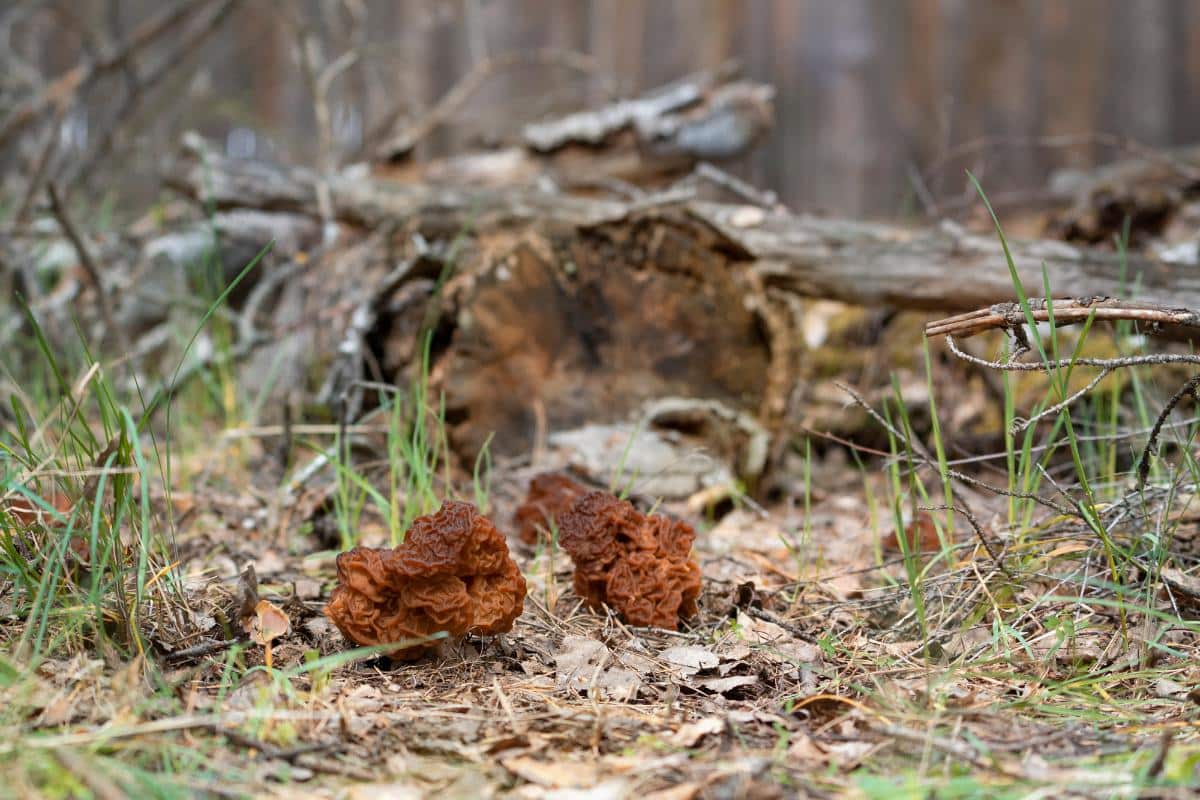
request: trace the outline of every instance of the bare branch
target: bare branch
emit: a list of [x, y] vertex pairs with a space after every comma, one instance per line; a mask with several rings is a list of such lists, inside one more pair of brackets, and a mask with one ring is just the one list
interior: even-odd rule
[[1170, 415], [1185, 396], [1190, 396], [1195, 403], [1198, 399], [1197, 391], [1200, 386], [1200, 373], [1193, 376], [1171, 397], [1158, 416], [1138, 462], [1137, 469], [1138, 481], [1137, 488], [1140, 492], [1148, 481], [1150, 466], [1150, 457], [1156, 453], [1158, 441], [1164, 424]]
[[[532, 51], [514, 51], [483, 59], [476, 64], [428, 111], [380, 146], [375, 155], [384, 162], [400, 160], [408, 156], [419, 142], [447, 121], [493, 76], [500, 71], [522, 66], [557, 65], [592, 76], [600, 70], [592, 56], [572, 51], [553, 49], [541, 49]], [[391, 116], [383, 123], [389, 127], [394, 123], [395, 117]]]
[[[1090, 319], [1101, 321], [1129, 321], [1149, 324], [1148, 333], [1155, 334], [1178, 335], [1200, 330], [1200, 313], [1184, 308], [1172, 308], [1157, 304], [1125, 300], [1109, 297], [1092, 298], [1032, 299], [1028, 301], [1030, 315], [1036, 322], [1048, 322], [1052, 319], [1057, 326], [1082, 323]], [[988, 307], [928, 323], [925, 329], [925, 336], [950, 335], [968, 337], [990, 330], [1008, 330], [1028, 324], [1024, 310], [1018, 302], [994, 304]]]
[[240, 0], [222, 0], [210, 13], [185, 32], [180, 34], [173, 44], [172, 50], [163, 56], [149, 73], [140, 78], [135, 77], [122, 104], [98, 138], [97, 146], [85, 157], [63, 178], [62, 183], [68, 189], [81, 180], [86, 180], [96, 165], [102, 162], [113, 150], [121, 124], [135, 114], [141, 104], [169, 74], [181, 65], [219, 28]]
[[181, 0], [140, 26], [110, 54], [90, 63], [80, 63], [44, 87], [40, 92], [13, 111], [0, 126], [0, 150], [4, 149], [14, 136], [52, 108], [71, 104], [79, 93], [84, 91], [105, 75], [124, 68], [125, 64], [139, 52], [173, 30], [191, 15], [211, 4], [214, 0]]
[[98, 267], [84, 239], [70, 218], [53, 182], [46, 184], [52, 211], [64, 233], [71, 242], [86, 273], [95, 290], [106, 328], [122, 345], [123, 350], [128, 352], [129, 348], [124, 336], [123, 330], [116, 325], [110, 296], [108, 294]]

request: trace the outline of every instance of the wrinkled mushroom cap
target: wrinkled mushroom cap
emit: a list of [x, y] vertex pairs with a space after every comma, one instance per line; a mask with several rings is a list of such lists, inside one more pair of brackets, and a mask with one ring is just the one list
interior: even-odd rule
[[[355, 548], [337, 557], [338, 582], [325, 611], [345, 637], [361, 645], [381, 645], [426, 637], [441, 631], [458, 638], [468, 633], [489, 634], [508, 631], [522, 611], [527, 584], [508, 552], [506, 539], [469, 503], [447, 500], [436, 514], [416, 519], [402, 544], [394, 549]], [[436, 648], [437, 641], [398, 646], [390, 655], [404, 659], [416, 658]]]
[[579, 499], [560, 522], [560, 543], [575, 563], [574, 589], [592, 607], [607, 603], [631, 624], [676, 629], [680, 619], [695, 615], [701, 587], [701, 571], [690, 555], [696, 532], [685, 523], [657, 515], [643, 515], [629, 503], [604, 492], [591, 492]]
[[542, 473], [532, 478], [526, 499], [515, 512], [514, 519], [519, 538], [527, 544], [535, 544], [540, 537], [548, 536], [552, 526], [561, 527], [561, 518], [570, 510], [577, 500], [588, 492], [587, 488], [560, 473]]

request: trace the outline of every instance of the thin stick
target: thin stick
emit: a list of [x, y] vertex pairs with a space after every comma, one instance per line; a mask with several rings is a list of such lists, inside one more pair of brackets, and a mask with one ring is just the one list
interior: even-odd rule
[[[834, 384], [844, 391], [879, 424], [899, 441], [911, 446], [913, 459], [940, 473], [941, 469], [938, 463], [920, 443], [906, 436], [892, 425], [870, 406], [863, 397], [846, 385], [839, 383]], [[999, 495], [1029, 500], [1044, 506], [1066, 516], [1075, 516], [1076, 512], [1065, 506], [1035, 494], [1018, 492], [991, 484], [947, 467], [945, 471], [948, 476], [961, 483]]]
[[1158, 416], [1145, 446], [1139, 459], [1137, 470], [1138, 479], [1137, 488], [1139, 492], [1143, 489], [1148, 479], [1150, 466], [1150, 457], [1157, 452], [1157, 444], [1163, 425], [1179, 403], [1186, 396], [1192, 397], [1193, 401], [1197, 401], [1197, 390], [1200, 385], [1200, 373], [1191, 377], [1170, 399]]
[[189, 16], [209, 3], [180, 0], [175, 5], [137, 28], [113, 54], [90, 63], [79, 64], [49, 84], [38, 94], [9, 114], [0, 127], [0, 152], [4, 149], [15, 134], [40, 117], [52, 106], [70, 105], [76, 96], [106, 74], [120, 69], [138, 52], [178, 25]]
[[110, 123], [98, 137], [99, 143], [64, 180], [64, 185], [71, 186], [82, 180], [86, 180], [98, 163], [102, 163], [113, 150], [121, 122], [135, 115], [141, 102], [154, 91], [158, 84], [180, 65], [186, 63], [191, 56], [220, 26], [240, 0], [224, 0], [223, 4], [186, 32], [180, 34], [173, 50], [162, 58], [151, 72], [133, 84], [126, 96], [120, 109], [114, 114]]
[[[1044, 299], [1029, 299], [1029, 313], [1035, 322], [1048, 322], [1052, 315], [1056, 325], [1080, 324], [1092, 319], [1103, 321], [1131, 321], [1149, 324], [1148, 333], [1188, 334], [1191, 329], [1200, 329], [1200, 313], [1186, 308], [1171, 308], [1159, 305], [1103, 297], [1054, 299], [1052, 303]], [[999, 303], [986, 308], [941, 319], [927, 324], [925, 328], [925, 336], [953, 335], [967, 337], [990, 330], [1007, 329], [1024, 326], [1027, 322], [1024, 310], [1019, 303]]]
[[1003, 371], [1031, 372], [1056, 370], [1080, 366], [1112, 369], [1154, 365], [1185, 364], [1200, 365], [1200, 354], [1181, 353], [1107, 358], [1066, 358], [1058, 360], [1026, 362], [1020, 361], [1001, 361], [984, 359], [965, 352], [959, 348], [953, 336], [947, 335], [947, 346], [956, 357], [975, 365]]
[[53, 181], [47, 183], [47, 192], [50, 200], [52, 211], [64, 233], [73, 245], [81, 264], [97, 294], [98, 301], [105, 325], [110, 334], [116, 337], [121, 348], [127, 352], [131, 349], [123, 330], [117, 326], [113, 312], [112, 304], [103, 282], [98, 266], [82, 236], [70, 218]]
[[[430, 133], [449, 120], [484, 83], [499, 71], [519, 66], [558, 65], [589, 75], [597, 74], [600, 70], [597, 62], [589, 55], [572, 51], [547, 48], [533, 51], [514, 51], [483, 59], [475, 65], [444, 95], [428, 111], [399, 133], [391, 137], [379, 148], [378, 153], [383, 160], [395, 161], [408, 155], [416, 145]], [[389, 125], [394, 121], [393, 117], [384, 122]]]
[[1113, 372], [1113, 368], [1104, 368], [1087, 384], [1076, 392], [1057, 403], [1044, 409], [1040, 412], [1027, 420], [1019, 421], [1015, 420], [1011, 426], [1011, 432], [1015, 434], [1023, 432], [1041, 420], [1054, 415], [1067, 408], [1079, 399], [1088, 394], [1105, 378]]
[[1002, 572], [1012, 581], [1016, 583], [1017, 579], [1007, 568], [1003, 562], [1001, 555], [994, 550], [991, 543], [985, 535], [980, 524], [974, 514], [965, 506], [961, 507], [952, 505], [937, 505], [939, 506], [920, 507], [920, 510], [933, 511], [952, 511], [966, 517], [976, 536], [998, 569]]

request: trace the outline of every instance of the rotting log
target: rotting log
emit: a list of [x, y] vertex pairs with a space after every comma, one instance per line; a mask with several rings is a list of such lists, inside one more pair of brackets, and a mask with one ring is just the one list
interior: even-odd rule
[[[751, 412], [771, 433], [783, 430], [797, 371], [797, 297], [831, 298], [857, 304], [952, 312], [1012, 300], [1015, 293], [998, 238], [949, 225], [924, 230], [801, 215], [756, 206], [703, 202], [686, 191], [670, 190], [633, 201], [583, 197], [523, 187], [506, 189], [403, 183], [361, 173], [322, 176], [310, 170], [233, 160], [207, 151], [197, 137], [187, 139], [188, 156], [171, 175], [171, 184], [216, 209], [256, 209], [305, 215], [338, 223], [348, 244], [327, 245], [305, 270], [305, 302], [316, 333], [306, 350], [312, 359], [338, 352], [365, 355], [370, 367], [343, 374], [395, 381], [418, 360], [419, 341], [432, 336], [435, 385], [444, 391], [453, 447], [469, 460], [491, 433], [497, 453], [535, 452], [550, 431], [625, 418], [660, 397], [710, 398], [735, 413]], [[1136, 284], [1147, 302], [1200, 306], [1200, 278], [1193, 265], [1131, 255], [1124, 270], [1115, 253], [1052, 241], [1010, 241], [1010, 248], [1027, 293], [1041, 294], [1043, 264], [1054, 292], [1070, 296], [1119, 295], [1125, 284]], [[344, 380], [326, 394], [332, 399], [352, 390]]]
[[[834, 299], [856, 304], [939, 311], [963, 310], [1013, 299], [1015, 292], [998, 237], [974, 233], [952, 223], [923, 229], [765, 210], [753, 206], [693, 201], [670, 192], [633, 202], [566, 195], [523, 188], [505, 190], [401, 183], [358, 175], [336, 175], [323, 179], [310, 170], [234, 160], [208, 153], [173, 174], [171, 184], [220, 208], [255, 208], [319, 216], [318, 187], [327, 184], [335, 218], [365, 228], [401, 223], [432, 230], [488, 232], [496, 228], [583, 231], [606, 225], [631, 224], [639, 219], [686, 216], [715, 232], [711, 245], [741, 269], [757, 274], [766, 285], [804, 296]], [[1193, 264], [1131, 253], [1125, 261], [1109, 250], [1077, 246], [1054, 240], [1011, 240], [1007, 243], [1026, 293], [1042, 294], [1044, 267], [1054, 294], [1064, 296], [1123, 295], [1136, 285], [1140, 300], [1193, 307], [1200, 305], [1200, 274]], [[186, 141], [193, 156], [202, 152], [203, 143], [193, 135]]]

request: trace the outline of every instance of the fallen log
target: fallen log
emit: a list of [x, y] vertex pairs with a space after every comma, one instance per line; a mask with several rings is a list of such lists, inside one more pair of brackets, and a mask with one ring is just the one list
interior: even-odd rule
[[[341, 236], [308, 263], [291, 294], [312, 331], [302, 350], [313, 362], [298, 371], [331, 375], [324, 397], [331, 407], [358, 408], [344, 399], [362, 378], [401, 383], [419, 362], [422, 342], [432, 342], [433, 385], [443, 393], [451, 446], [469, 464], [488, 437], [496, 454], [538, 453], [553, 432], [631, 418], [666, 396], [711, 400], [730, 420], [749, 413], [772, 436], [786, 430], [802, 354], [799, 297], [830, 298], [861, 305], [955, 312], [1014, 299], [1012, 282], [999, 239], [952, 225], [922, 229], [791, 214], [777, 208], [699, 201], [690, 189], [675, 188], [634, 201], [579, 196], [527, 187], [497, 188], [403, 183], [361, 173], [319, 174], [310, 170], [228, 159], [189, 136], [186, 157], [171, 174], [170, 183], [208, 207], [289, 212], [336, 223]], [[1135, 284], [1143, 300], [1171, 305], [1200, 305], [1200, 279], [1193, 265], [1133, 254], [1124, 265], [1114, 253], [1052, 241], [1013, 241], [1008, 244], [1027, 293], [1041, 295], [1043, 267], [1054, 292], [1072, 296], [1120, 295]], [[716, 418], [702, 424], [725, 431], [717, 437], [729, 463], [746, 462], [748, 436]], [[676, 427], [681, 435], [693, 434], [694, 421]], [[336, 352], [356, 363], [328, 363]]]
[[[686, 215], [717, 234], [713, 243], [731, 263], [760, 277], [767, 285], [803, 296], [836, 299], [849, 303], [952, 312], [1014, 299], [1013, 283], [997, 236], [974, 233], [952, 223], [925, 229], [789, 213], [750, 206], [701, 202], [670, 191], [635, 201], [581, 197], [526, 188], [499, 189], [408, 184], [360, 175], [339, 174], [323, 178], [313, 171], [231, 159], [207, 151], [198, 136], [185, 139], [190, 158], [167, 179], [190, 196], [222, 209], [249, 208], [319, 215], [318, 190], [327, 186], [336, 219], [368, 228], [397, 223], [459, 231], [468, 226], [477, 232], [527, 227], [550, 231], [585, 230], [667, 214]], [[1054, 240], [1013, 240], [1008, 243], [1021, 283], [1028, 294], [1043, 294], [1043, 267], [1054, 294], [1064, 296], [1121, 296], [1136, 286], [1139, 299], [1170, 305], [1200, 306], [1200, 276], [1193, 262], [1131, 253], [1125, 260], [1109, 250], [1078, 246]]]

